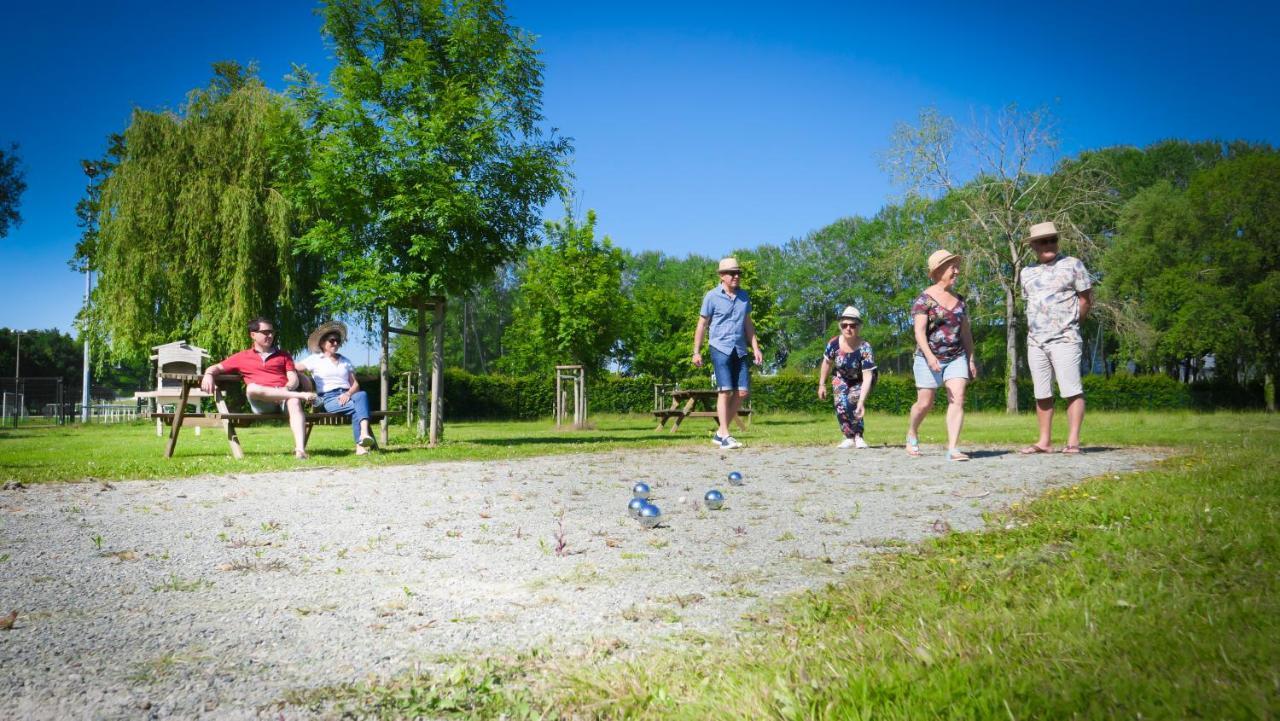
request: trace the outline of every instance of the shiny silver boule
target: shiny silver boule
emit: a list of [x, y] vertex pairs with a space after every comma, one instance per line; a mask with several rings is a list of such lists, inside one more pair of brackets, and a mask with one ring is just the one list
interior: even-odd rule
[[653, 528], [661, 522], [662, 518], [661, 510], [655, 505], [647, 503], [639, 509], [638, 521], [646, 528]]
[[646, 504], [646, 500], [639, 497], [633, 497], [628, 504], [628, 513], [634, 518], [639, 517], [641, 508]]
[[638, 482], [633, 486], [632, 491], [634, 497], [647, 500], [649, 498], [651, 490], [649, 486], [642, 482]]
[[707, 492], [704, 497], [705, 506], [710, 510], [718, 510], [724, 505], [724, 495], [719, 490], [713, 489]]
[[743, 476], [740, 472], [736, 471], [731, 471], [728, 475], [728, 479], [731, 485], [738, 486], [743, 485]]

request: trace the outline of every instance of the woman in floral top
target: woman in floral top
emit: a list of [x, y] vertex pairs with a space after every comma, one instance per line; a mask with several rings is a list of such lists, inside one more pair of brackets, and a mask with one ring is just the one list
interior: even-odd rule
[[826, 378], [833, 369], [832, 381], [836, 417], [845, 438], [838, 448], [855, 448], [864, 449], [868, 447], [863, 437], [866, 400], [874, 383], [876, 365], [870, 344], [860, 338], [859, 333], [861, 322], [860, 313], [854, 306], [847, 306], [839, 318], [840, 334], [828, 341], [818, 379], [818, 397], [826, 399]]
[[932, 254], [928, 260], [929, 274], [933, 282], [914, 301], [911, 311], [917, 348], [913, 368], [917, 389], [917, 401], [911, 408], [906, 448], [908, 455], [919, 456], [918, 428], [933, 405], [938, 387], [946, 386], [948, 398], [946, 422], [948, 438], [947, 459], [954, 461], [967, 461], [970, 457], [957, 448], [963, 422], [965, 389], [969, 380], [978, 377], [965, 299], [953, 292], [962, 258], [943, 249]]

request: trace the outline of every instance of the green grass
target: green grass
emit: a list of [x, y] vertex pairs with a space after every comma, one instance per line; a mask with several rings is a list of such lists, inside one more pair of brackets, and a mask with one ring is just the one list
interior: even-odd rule
[[[1095, 414], [1089, 417], [1087, 445], [1178, 445], [1176, 455], [1153, 470], [1087, 480], [992, 517], [987, 532], [953, 534], [879, 558], [838, 584], [754, 613], [744, 634], [691, 640], [626, 661], [614, 657], [611, 650], [569, 660], [536, 653], [471, 661], [440, 674], [408, 676], [387, 682], [321, 690], [291, 699], [299, 704], [342, 708], [361, 717], [437, 717], [725, 719], [730, 718], [908, 719], [931, 718], [1273, 718], [1280, 714], [1280, 446], [1280, 419], [1256, 414]], [[974, 442], [1012, 444], [1025, 440], [1030, 418], [977, 417], [967, 435]]]
[[[654, 423], [646, 414], [592, 417], [590, 430], [556, 430], [551, 422], [448, 422], [443, 442], [435, 449], [419, 444], [403, 424], [392, 425], [389, 448], [367, 456], [355, 457], [348, 427], [316, 427], [309, 443], [310, 460], [299, 462], [291, 457], [292, 441], [288, 428], [282, 425], [238, 429], [246, 458], [237, 462], [230, 455], [223, 431], [204, 428], [198, 438], [191, 428], [183, 430], [173, 459], [162, 457], [167, 438], [157, 437], [152, 423], [0, 429], [0, 479], [26, 482], [147, 479], [334, 466], [415, 464], [438, 460], [482, 460], [565, 453], [705, 445], [713, 426], [707, 419], [689, 419], [676, 434], [654, 431]], [[1232, 442], [1265, 417], [1246, 413], [1188, 414], [1092, 413], [1087, 417], [1085, 445], [1142, 445], [1175, 446], [1195, 442]], [[825, 415], [762, 414], [740, 438], [752, 446], [834, 444], [841, 438], [833, 418]], [[970, 413], [962, 439], [967, 444], [1024, 445], [1034, 440], [1034, 420], [1027, 415], [1011, 416], [995, 413]], [[902, 444], [906, 426], [905, 417], [870, 415], [866, 439], [873, 444]], [[941, 413], [935, 412], [924, 424], [920, 437], [923, 444], [941, 444], [945, 438]]]

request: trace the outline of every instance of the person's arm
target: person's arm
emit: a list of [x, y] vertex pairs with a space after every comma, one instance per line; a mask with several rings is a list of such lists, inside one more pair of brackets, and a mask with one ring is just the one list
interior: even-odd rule
[[353, 370], [348, 370], [348, 379], [349, 385], [346, 391], [338, 397], [340, 405], [346, 405], [354, 394], [359, 390], [359, 383]]
[[826, 382], [831, 369], [831, 363], [829, 358], [824, 354], [823, 360], [820, 368], [818, 381], [817, 392], [819, 399], [826, 399]]
[[744, 323], [744, 330], [753, 349], [754, 360], [756, 365], [763, 365], [763, 358], [753, 323], [749, 315], [746, 315]]
[[223, 363], [217, 363], [206, 368], [201, 378], [200, 386], [202, 391], [206, 393], [213, 393], [215, 389], [216, 384], [214, 380], [215, 375], [223, 373]]
[[1091, 309], [1093, 302], [1093, 292], [1091, 287], [1082, 291], [1078, 292], [1079, 305], [1078, 318], [1079, 322], [1083, 322]]
[[299, 376], [296, 370], [291, 368], [286, 371], [286, 382], [285, 389], [290, 391], [297, 390], [299, 383]]
[[922, 313], [918, 313], [913, 316], [914, 334], [917, 345], [921, 352], [928, 366], [933, 372], [941, 372], [941, 366], [937, 358], [930, 349], [927, 339], [926, 331], [928, 319], [927, 314]]
[[692, 356], [692, 361], [695, 366], [700, 367], [704, 364], [700, 350], [708, 323], [708, 317], [700, 315], [698, 323], [696, 327], [695, 332]]
[[974, 351], [974, 347], [968, 315], [965, 314], [961, 327], [961, 338], [968, 360], [969, 366], [970, 380], [976, 380], [978, 373]]

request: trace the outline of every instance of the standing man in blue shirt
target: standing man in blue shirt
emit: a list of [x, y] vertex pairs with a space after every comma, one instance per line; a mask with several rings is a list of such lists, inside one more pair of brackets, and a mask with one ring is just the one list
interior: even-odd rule
[[719, 428], [712, 438], [713, 445], [725, 449], [741, 448], [742, 444], [730, 435], [730, 421], [734, 419], [749, 393], [749, 367], [747, 345], [749, 341], [756, 365], [762, 365], [763, 359], [755, 329], [750, 316], [751, 305], [748, 293], [740, 288], [741, 269], [735, 258], [727, 257], [720, 261], [717, 267], [721, 285], [705, 293], [695, 333], [692, 360], [694, 366], [703, 367], [701, 348], [705, 333], [709, 330], [708, 342], [718, 390], [717, 409]]

